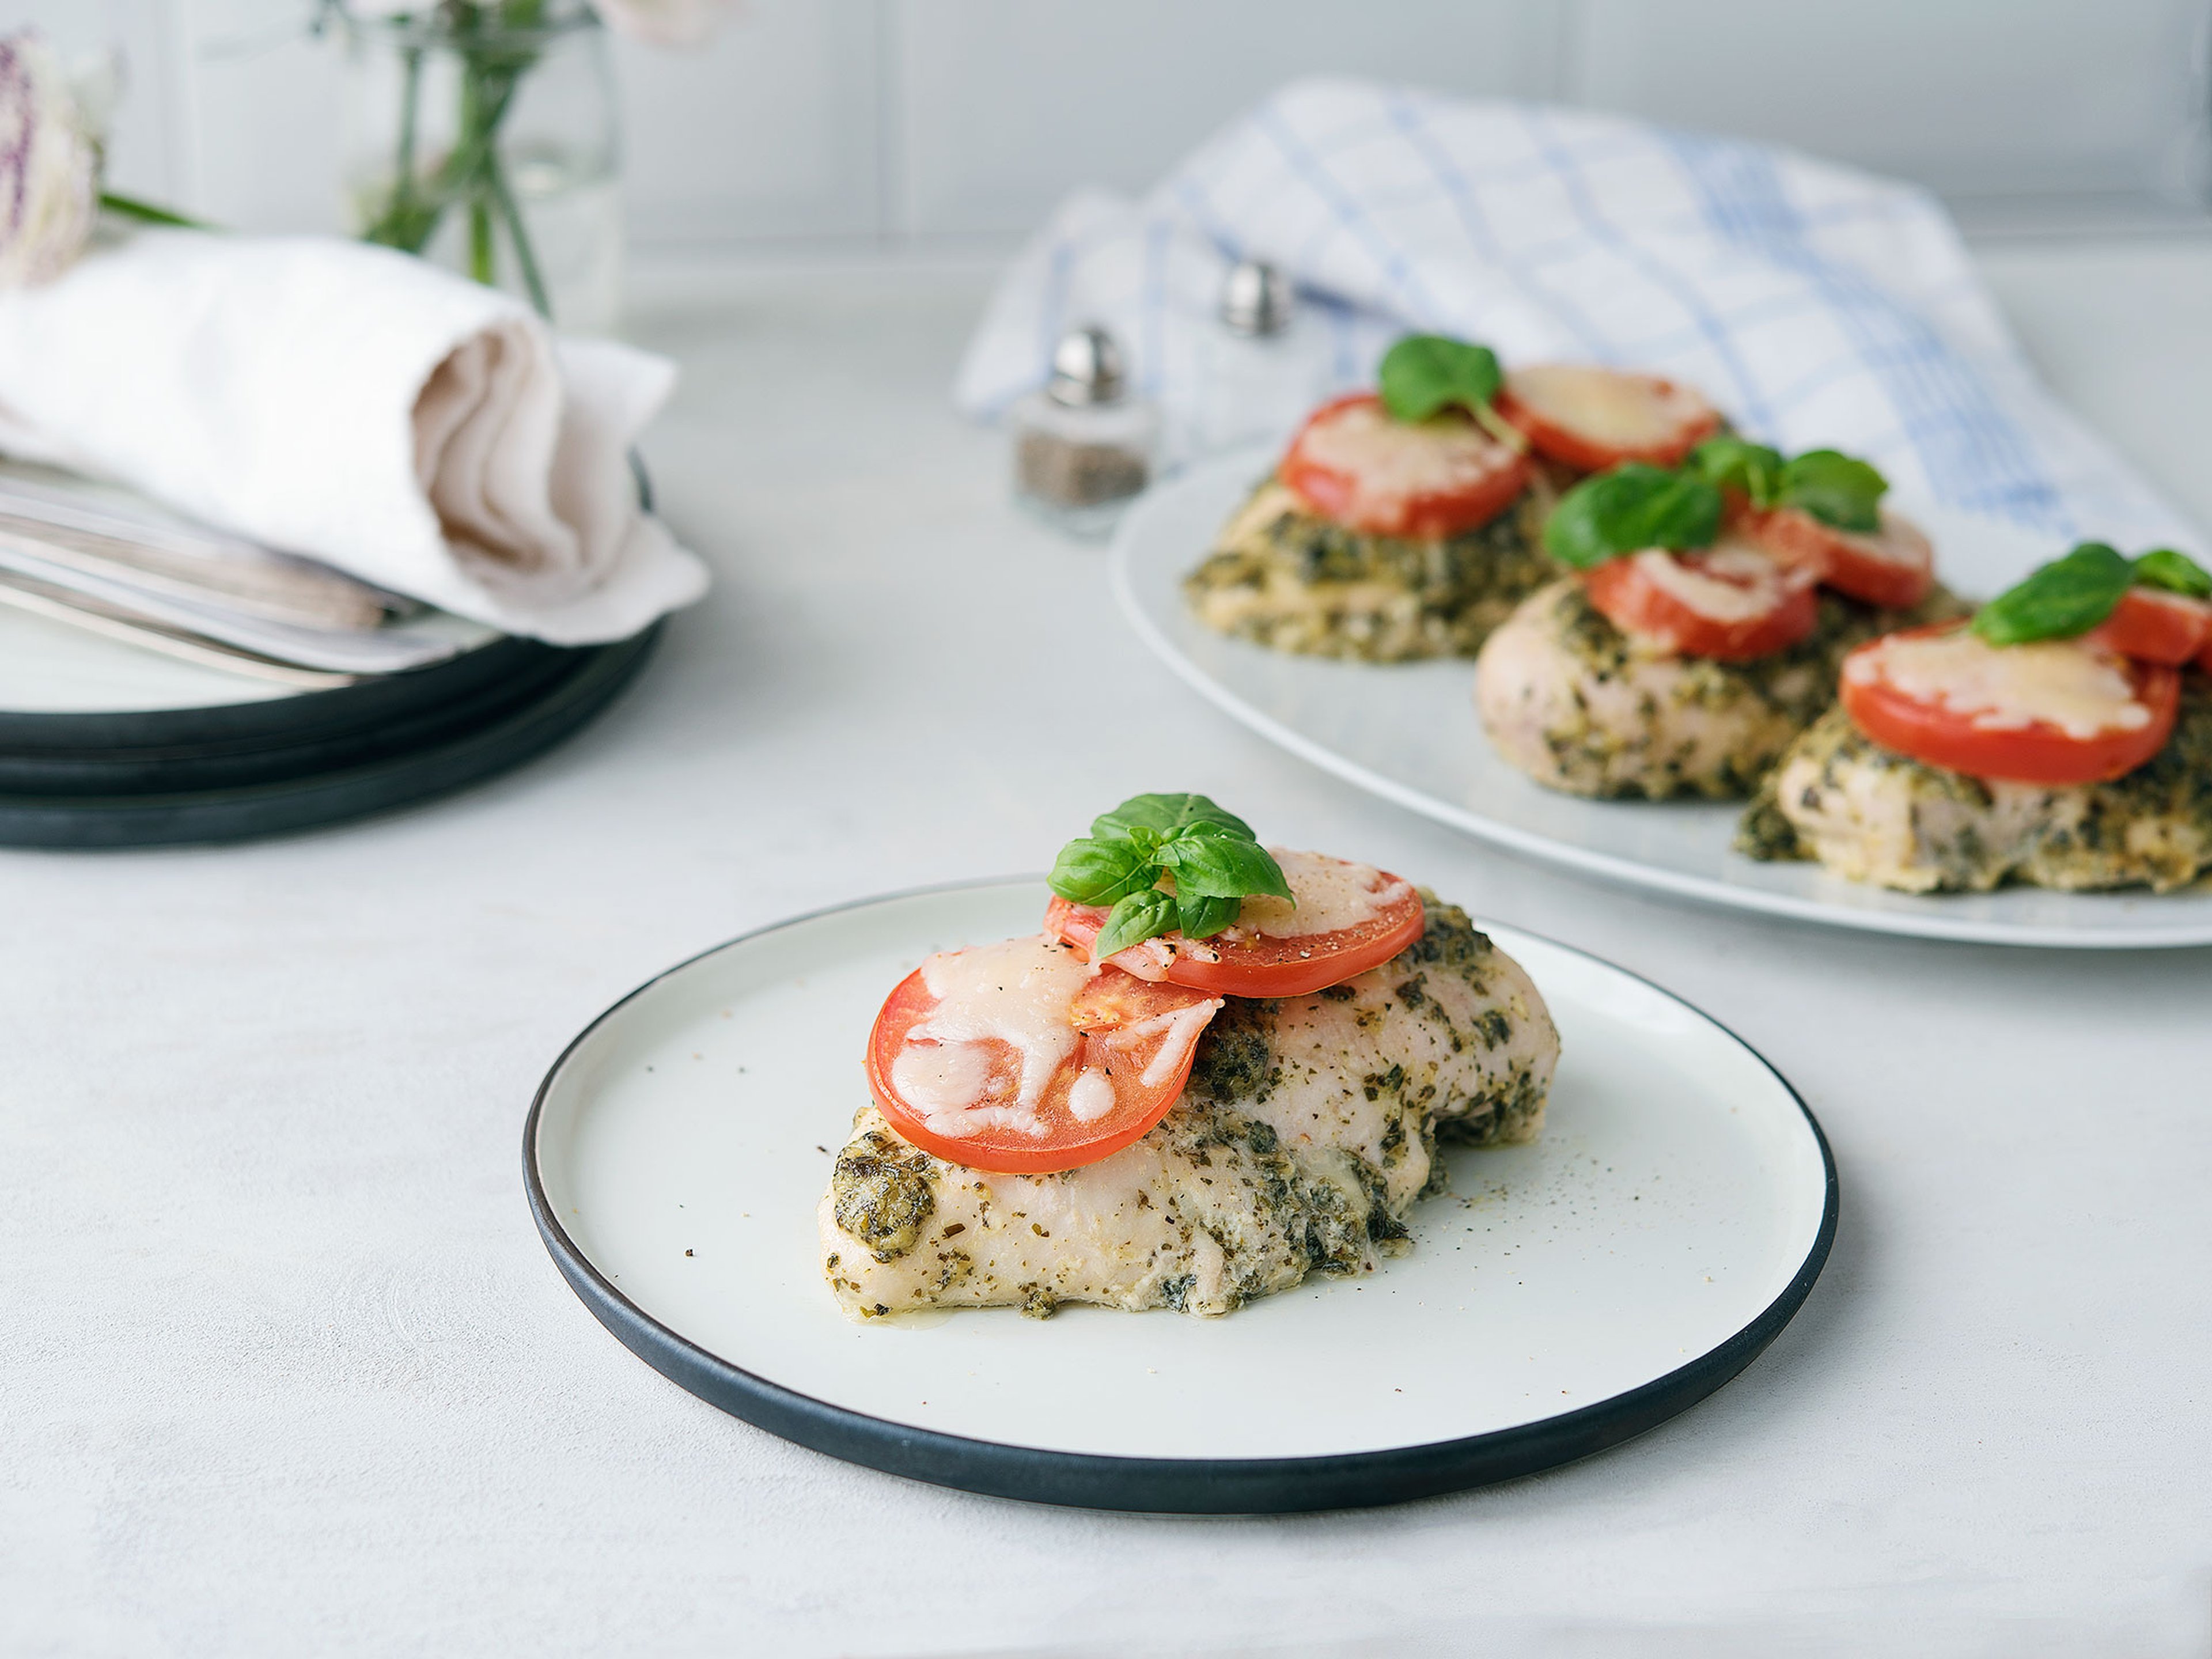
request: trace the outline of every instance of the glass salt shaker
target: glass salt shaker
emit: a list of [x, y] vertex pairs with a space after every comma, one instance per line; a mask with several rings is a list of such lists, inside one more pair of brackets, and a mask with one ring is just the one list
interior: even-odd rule
[[1279, 269], [1261, 260], [1245, 259], [1231, 266], [1224, 280], [1218, 312], [1219, 327], [1201, 337], [1192, 446], [1199, 455], [1209, 455], [1249, 445], [1266, 444], [1279, 450], [1328, 389], [1327, 342], [1322, 331], [1299, 313], [1293, 285]]
[[1109, 532], [1130, 500], [1145, 488], [1151, 477], [1159, 428], [1158, 411], [1152, 403], [1129, 396], [1121, 353], [1112, 336], [1101, 327], [1087, 326], [1070, 331], [1056, 345], [1047, 386], [1020, 398], [1012, 410], [1016, 499], [1046, 520], [1075, 536], [1097, 537]]

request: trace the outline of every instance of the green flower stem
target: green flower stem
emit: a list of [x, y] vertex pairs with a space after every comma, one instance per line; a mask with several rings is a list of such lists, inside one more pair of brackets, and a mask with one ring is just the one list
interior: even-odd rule
[[469, 271], [472, 280], [487, 286], [495, 286], [495, 251], [489, 205], [481, 198], [471, 201], [469, 208]]
[[501, 34], [534, 27], [542, 18], [542, 0], [507, 0], [491, 29], [483, 11], [467, 8], [447, 40], [460, 64], [459, 104], [455, 143], [425, 178], [418, 167], [419, 101], [423, 53], [420, 46], [407, 50], [394, 181], [382, 209], [364, 232], [364, 239], [419, 255], [427, 247], [449, 206], [465, 206], [465, 270], [473, 279], [488, 286], [496, 283], [498, 232], [504, 228], [524, 289], [535, 309], [550, 319], [550, 301], [521, 206], [514, 191], [499, 151], [499, 136], [523, 78], [536, 62], [535, 52], [518, 51]]
[[[489, 197], [483, 184], [483, 176], [489, 166], [497, 118], [486, 115], [495, 104], [488, 94], [486, 70], [480, 55], [471, 52], [465, 58], [460, 92], [459, 123], [465, 147], [480, 152], [480, 158], [471, 169], [468, 218], [468, 270], [473, 280], [489, 286], [495, 281]], [[472, 146], [465, 143], [471, 137], [479, 141]]]
[[99, 198], [100, 208], [124, 217], [150, 224], [206, 230], [215, 228], [205, 222], [117, 192], [103, 191]]
[[552, 314], [550, 301], [525, 224], [522, 210], [514, 194], [504, 167], [495, 157], [490, 167], [490, 185], [500, 212], [507, 225], [525, 289], [533, 307], [542, 317], [550, 321]]
[[423, 55], [420, 46], [410, 46], [404, 53], [404, 76], [401, 118], [395, 184], [394, 209], [411, 214], [416, 206], [416, 161]]

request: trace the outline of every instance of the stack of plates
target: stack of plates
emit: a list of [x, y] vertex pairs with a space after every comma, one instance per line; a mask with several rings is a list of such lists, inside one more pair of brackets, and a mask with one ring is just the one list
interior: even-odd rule
[[410, 804], [479, 780], [538, 753], [590, 720], [641, 667], [659, 628], [614, 644], [566, 650], [512, 637], [434, 612], [396, 626], [443, 633], [458, 650], [432, 665], [322, 690], [271, 684], [147, 651], [38, 616], [0, 610], [0, 844], [81, 848], [222, 841], [299, 830]]

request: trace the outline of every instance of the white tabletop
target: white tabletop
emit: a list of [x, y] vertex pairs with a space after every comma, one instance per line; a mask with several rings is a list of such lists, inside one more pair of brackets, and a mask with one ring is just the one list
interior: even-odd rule
[[[419, 812], [252, 847], [90, 856], [1, 854], [0, 1650], [152, 1654], [1251, 1651], [1651, 1653], [1867, 1651], [1902, 1631], [1918, 1651], [2201, 1651], [2212, 1576], [2212, 952], [2069, 956], [1854, 936], [1656, 903], [1518, 862], [1352, 793], [1230, 723], [1150, 661], [1110, 608], [1100, 551], [1057, 540], [1008, 505], [1002, 436], [960, 425], [945, 392], [982, 283], [972, 271], [775, 272], [666, 291], [634, 331], [684, 360], [685, 384], [649, 446], [667, 512], [720, 574], [637, 688], [580, 739], [510, 777]], [[1745, 1036], [1796, 1083], [1828, 1131], [1843, 1179], [1842, 1225], [1824, 1279], [1771, 1351], [1715, 1397], [1626, 1447], [1510, 1486], [1382, 1511], [1275, 1520], [1137, 1518], [1021, 1506], [907, 1483], [796, 1449], [699, 1402], [629, 1357], [566, 1289], [533, 1233], [520, 1185], [519, 1132], [533, 1086], [570, 1036], [605, 1006], [676, 959], [780, 915], [911, 884], [1033, 868], [1104, 802], [1160, 787], [1203, 787], [1287, 842], [1337, 849], [1413, 874], [1477, 910], [1579, 945], [1664, 983]], [[2212, 365], [2203, 246], [1999, 251], [1990, 265], [2061, 387], [2209, 523]]]

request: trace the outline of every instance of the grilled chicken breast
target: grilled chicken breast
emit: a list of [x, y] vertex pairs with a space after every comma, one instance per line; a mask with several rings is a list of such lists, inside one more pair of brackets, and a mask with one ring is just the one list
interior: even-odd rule
[[1540, 474], [1538, 482], [1497, 518], [1474, 530], [1435, 541], [1382, 537], [1352, 529], [1311, 513], [1289, 489], [1271, 477], [1226, 525], [1209, 556], [1184, 580], [1185, 595], [1200, 620], [1211, 629], [1284, 651], [1377, 662], [1472, 654], [1522, 599], [1559, 571], [1541, 547], [1540, 531], [1556, 494]]
[[1752, 661], [1729, 662], [1670, 654], [1614, 627], [1571, 580], [1554, 582], [1528, 598], [1488, 640], [1477, 663], [1475, 699], [1482, 723], [1502, 756], [1542, 784], [1566, 793], [1601, 798], [1735, 798], [1747, 795], [1797, 735], [1833, 701], [1841, 660], [1856, 644], [1896, 628], [1959, 612], [1960, 602], [1940, 590], [1911, 613], [1881, 611], [1823, 589], [1814, 634], [1786, 651]]
[[1049, 1176], [1000, 1176], [945, 1163], [906, 1143], [872, 1105], [860, 1111], [818, 1211], [825, 1277], [848, 1311], [864, 1317], [925, 1308], [1012, 1305], [1042, 1317], [1066, 1301], [1214, 1316], [1298, 1283], [1310, 1272], [1355, 1273], [1406, 1248], [1405, 1215], [1418, 1195], [1442, 1183], [1438, 1136], [1492, 1145], [1527, 1141], [1539, 1133], [1559, 1043], [1545, 1004], [1523, 970], [1472, 927], [1465, 913], [1426, 896], [1424, 937], [1389, 963], [1315, 995], [1279, 1000], [1231, 1000], [1200, 1040], [1182, 1099], [1140, 1140], [1098, 1163]]
[[1983, 781], [1926, 764], [1874, 743], [1839, 708], [1832, 709], [1792, 744], [1746, 815], [1735, 844], [1754, 858], [1810, 858], [1850, 878], [1911, 892], [1989, 890], [2009, 880], [2071, 890], [2145, 885], [2163, 892], [2185, 885], [2212, 866], [2212, 680], [2193, 669], [2184, 675], [2181, 706], [2172, 736], [2153, 760], [2114, 782], [2064, 787]]

